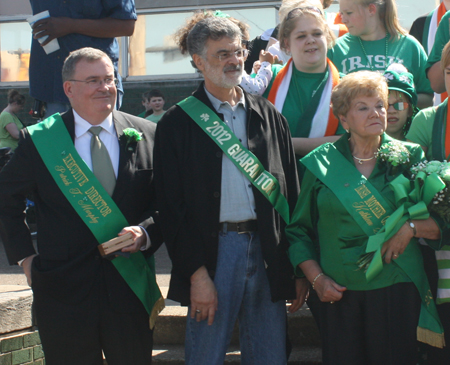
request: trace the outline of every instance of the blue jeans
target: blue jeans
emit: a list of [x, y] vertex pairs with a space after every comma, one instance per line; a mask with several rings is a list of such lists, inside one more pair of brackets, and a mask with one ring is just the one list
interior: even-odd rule
[[208, 327], [207, 320], [197, 322], [189, 317], [190, 307], [188, 312], [185, 348], [186, 365], [219, 365], [223, 364], [236, 319], [239, 320], [241, 355], [241, 364], [269, 365], [286, 364], [286, 305], [284, 301], [272, 302], [258, 234], [239, 234], [235, 232], [220, 232], [219, 237], [219, 246], [217, 268], [214, 281], [218, 296], [218, 308], [212, 325]]

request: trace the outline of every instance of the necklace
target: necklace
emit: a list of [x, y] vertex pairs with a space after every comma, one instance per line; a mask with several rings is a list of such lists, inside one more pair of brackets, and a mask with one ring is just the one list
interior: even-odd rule
[[[386, 70], [388, 66], [388, 38], [389, 34], [390, 33], [386, 32], [385, 41], [385, 66], [384, 70]], [[369, 64], [371, 71], [374, 71], [374, 69], [370, 60], [367, 54], [364, 46], [362, 42], [360, 37], [357, 37], [358, 39], [363, 52]]]
[[369, 158], [359, 158], [353, 155], [352, 155], [355, 160], [357, 160], [360, 165], [362, 165], [364, 161], [365, 162], [369, 161], [375, 158], [376, 156], [374, 155], [373, 157]]

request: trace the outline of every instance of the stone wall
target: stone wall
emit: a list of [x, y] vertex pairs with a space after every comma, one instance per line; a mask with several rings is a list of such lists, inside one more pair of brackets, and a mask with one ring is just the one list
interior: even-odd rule
[[38, 331], [32, 328], [30, 330], [17, 333], [6, 334], [0, 336], [0, 365], [45, 365], [45, 360]]
[[45, 361], [40, 339], [37, 329], [33, 326], [32, 313], [32, 291], [27, 287], [12, 285], [0, 285], [0, 365], [19, 365], [23, 364], [30, 365], [44, 365]]

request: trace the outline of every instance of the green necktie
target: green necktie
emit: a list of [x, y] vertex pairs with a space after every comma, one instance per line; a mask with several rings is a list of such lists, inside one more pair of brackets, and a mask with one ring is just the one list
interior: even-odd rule
[[91, 149], [92, 169], [94, 174], [105, 189], [111, 197], [114, 190], [116, 179], [113, 167], [108, 151], [106, 147], [99, 137], [99, 135], [103, 128], [99, 126], [97, 127], [91, 127], [88, 131], [92, 134], [91, 143]]

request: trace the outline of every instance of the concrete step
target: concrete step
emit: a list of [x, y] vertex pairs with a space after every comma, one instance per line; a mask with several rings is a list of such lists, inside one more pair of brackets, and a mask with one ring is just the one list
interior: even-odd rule
[[[160, 314], [156, 322], [154, 334], [154, 345], [182, 345], [185, 341], [185, 334], [187, 307], [182, 307], [173, 302], [166, 300], [166, 308]], [[319, 333], [316, 324], [308, 307], [305, 304], [300, 310], [293, 314], [288, 314], [288, 332], [293, 346], [305, 346], [320, 347], [321, 345]], [[238, 326], [236, 323], [233, 333], [231, 345], [239, 345]], [[164, 296], [167, 288], [161, 288]]]
[[[177, 345], [160, 346], [156, 345], [154, 346], [152, 362], [155, 365], [184, 365], [184, 347], [181, 345], [175, 346]], [[317, 347], [303, 347], [301, 348], [294, 348], [288, 361], [288, 365], [318, 365], [322, 364], [321, 353], [321, 349]], [[240, 352], [238, 348], [234, 346], [231, 346], [228, 352], [224, 363], [228, 365], [240, 365]]]

